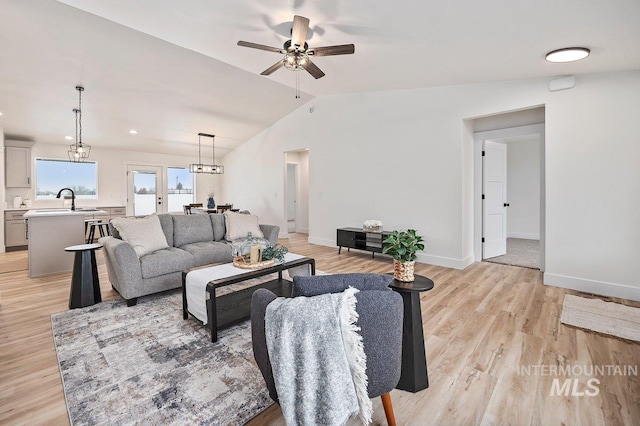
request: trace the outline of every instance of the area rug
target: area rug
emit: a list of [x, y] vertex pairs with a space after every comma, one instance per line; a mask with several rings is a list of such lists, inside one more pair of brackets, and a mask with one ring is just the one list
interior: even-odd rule
[[93, 424], [196, 425], [242, 425], [272, 403], [262, 377], [253, 359], [249, 321], [219, 332], [219, 341], [211, 344], [208, 330], [193, 319], [183, 320], [181, 294], [180, 290], [141, 298], [136, 306], [128, 308], [124, 301], [105, 302], [87, 308], [72, 310], [52, 316], [52, 327], [71, 425]]
[[598, 299], [591, 299], [570, 295], [566, 295], [564, 300], [561, 318], [561, 322], [565, 324], [635, 341], [640, 341], [640, 308], [631, 307], [616, 303], [608, 302]]
[[505, 255], [484, 259], [487, 262], [496, 263], [529, 268], [534, 269], [539, 269], [539, 240], [535, 240], [512, 238], [507, 238], [507, 254]]

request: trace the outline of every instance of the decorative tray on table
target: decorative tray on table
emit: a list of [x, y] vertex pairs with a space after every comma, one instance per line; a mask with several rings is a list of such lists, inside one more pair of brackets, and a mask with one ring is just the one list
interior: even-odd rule
[[249, 259], [245, 256], [236, 256], [233, 260], [233, 266], [243, 269], [258, 269], [272, 266], [275, 262], [274, 258], [253, 263], [250, 263]]

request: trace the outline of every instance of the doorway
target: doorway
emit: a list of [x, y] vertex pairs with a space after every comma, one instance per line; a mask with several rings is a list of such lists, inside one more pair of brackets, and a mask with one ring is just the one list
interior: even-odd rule
[[544, 270], [545, 215], [544, 206], [545, 183], [544, 176], [544, 124], [536, 124], [474, 133], [475, 178], [475, 260], [491, 262]]
[[296, 232], [297, 199], [297, 164], [293, 163], [287, 163], [287, 230], [289, 233]]
[[154, 166], [145, 166], [127, 165], [127, 211], [129, 215], [138, 216], [146, 216], [155, 213], [163, 213], [163, 172], [162, 167]]
[[308, 234], [309, 230], [309, 152], [306, 148], [301, 150], [289, 151], [284, 153], [284, 217], [286, 220], [286, 225], [287, 233], [303, 233]]

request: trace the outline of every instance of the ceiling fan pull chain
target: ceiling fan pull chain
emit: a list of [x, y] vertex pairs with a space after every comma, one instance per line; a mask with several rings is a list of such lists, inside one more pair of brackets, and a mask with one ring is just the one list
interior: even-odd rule
[[299, 73], [296, 73], [296, 94], [295, 98], [298, 99], [300, 99], [300, 95], [299, 78]]

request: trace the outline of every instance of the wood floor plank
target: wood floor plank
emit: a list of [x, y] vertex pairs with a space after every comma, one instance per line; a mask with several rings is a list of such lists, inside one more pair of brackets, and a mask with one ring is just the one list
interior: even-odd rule
[[[418, 263], [415, 272], [434, 279], [435, 289], [421, 294], [423, 321], [430, 387], [416, 394], [394, 389], [391, 394], [398, 425], [451, 424], [531, 424], [640, 425], [640, 376], [600, 375], [599, 395], [593, 397], [553, 396], [551, 392], [554, 378], [564, 380], [565, 376], [520, 373], [525, 366], [599, 365], [638, 366], [640, 362], [640, 344], [563, 325], [559, 320], [565, 294], [579, 294], [572, 291], [542, 285], [542, 273], [535, 270], [488, 263], [476, 263], [462, 271]], [[2, 295], [0, 310], [0, 424], [22, 425], [69, 424], [51, 330], [51, 314], [68, 310], [70, 273], [28, 279], [26, 251], [0, 254], [0, 291]], [[386, 273], [392, 271], [390, 258], [355, 250], [338, 254], [337, 249], [308, 244], [304, 234], [291, 234], [289, 239], [280, 241], [292, 252], [315, 257], [317, 269], [333, 273], [348, 272], [367, 272]], [[274, 404], [251, 421], [249, 425], [285, 425], [280, 409]], [[120, 298], [110, 285], [101, 251], [97, 253], [103, 301]], [[387, 424], [379, 398], [374, 401], [374, 425]], [[578, 391], [587, 391], [587, 377], [579, 376]], [[640, 303], [612, 298], [604, 299], [638, 307]], [[350, 420], [349, 425], [359, 425], [358, 420]]]

